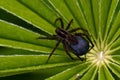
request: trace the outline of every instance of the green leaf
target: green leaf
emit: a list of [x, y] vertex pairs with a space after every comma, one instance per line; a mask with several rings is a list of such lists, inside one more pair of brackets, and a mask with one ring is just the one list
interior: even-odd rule
[[[28, 0], [0, 0], [0, 80], [19, 80], [23, 79], [36, 80], [73, 80], [120, 80], [120, 73], [119, 69], [120, 61], [120, 12], [120, 0], [68, 0], [70, 1], [64, 0], [36, 0], [32, 1]], [[73, 19], [73, 23], [70, 26], [70, 30], [76, 28], [82, 28], [88, 31], [90, 38], [94, 46], [86, 55], [86, 61], [84, 62], [80, 61], [73, 53], [69, 53], [77, 60], [71, 60], [64, 50], [62, 44], [57, 48], [55, 52], [47, 63], [46, 62], [50, 53], [54, 47], [57, 42], [53, 40], [49, 40], [37, 39], [38, 37], [49, 36], [55, 34], [56, 27], [61, 27], [59, 20], [56, 24], [54, 23], [57, 18], [61, 18], [65, 27], [67, 26], [71, 19]], [[80, 33], [87, 34], [83, 30], [80, 30], [75, 33]], [[85, 56], [79, 56], [82, 58]]]
[[[87, 29], [87, 24], [82, 11], [77, 0], [73, 0], [69, 1], [65, 0], [65, 2], [68, 8], [71, 12], [73, 16], [74, 16], [76, 21], [73, 22], [77, 22], [77, 25], [78, 23], [80, 27]], [[70, 7], [73, 6], [75, 7]], [[75, 10], [76, 10], [76, 11], [75, 12]]]
[[[33, 2], [32, 2], [28, 0], [18, 0], [18, 1], [29, 9], [34, 12], [38, 15], [44, 19], [48, 22], [52, 24], [53, 24], [53, 19], [54, 21], [57, 17], [57, 14], [56, 16], [54, 12], [53, 12], [46, 6], [44, 4], [42, 1], [43, 0], [36, 0]], [[39, 6], [39, 7], [38, 8], [38, 6]], [[49, 14], [48, 15], [48, 13], [49, 13]], [[52, 17], [51, 18], [51, 16], [52, 16]]]
[[110, 73], [110, 72], [105, 65], [101, 65], [99, 69], [98, 78], [98, 80], [114, 80], [114, 79]]
[[[15, 48], [34, 51], [40, 52], [43, 51], [43, 52], [47, 50], [45, 49], [50, 50], [46, 48], [48, 47], [46, 47], [41, 46], [40, 48], [40, 45], [44, 45], [45, 41], [40, 41], [42, 40], [37, 39], [40, 35], [33, 32], [27, 30], [23, 28], [18, 27], [20, 26], [15, 25], [2, 21], [0, 21], [1, 28], [0, 31], [0, 38], [1, 36], [0, 41], [1, 44], [0, 45], [3, 46]], [[51, 43], [51, 41], [49, 45], [49, 43], [46, 45], [44, 46], [50, 45]], [[48, 52], [50, 52], [49, 50]], [[8, 33], [10, 34], [7, 34]]]
[[[80, 65], [74, 66], [74, 67], [70, 68], [67, 69], [67, 70], [64, 71], [55, 75], [56, 75], [49, 78], [47, 80], [59, 80], [59, 79], [66, 80], [69, 79], [71, 77], [77, 74], [79, 72], [79, 74], [81, 74], [82, 75], [87, 69], [87, 67], [90, 68], [90, 63], [83, 63], [83, 64], [79, 64]], [[85, 68], [86, 67], [86, 68]], [[80, 72], [79, 71], [80, 71]]]
[[[5, 2], [6, 1], [2, 0], [1, 1], [0, 5], [2, 9], [5, 9], [11, 13], [15, 15], [29, 23], [37, 27], [42, 30], [46, 31], [50, 33], [50, 32], [53, 33], [54, 31], [54, 30], [53, 26], [43, 19], [43, 18], [36, 14], [32, 11], [26, 7], [18, 1], [17, 0], [13, 0], [9, 1], [9, 0]], [[48, 25], [50, 27], [48, 30]], [[17, 5], [16, 7], [14, 6]], [[12, 13], [13, 12], [15, 13]]]
[[113, 74], [114, 73], [120, 78], [119, 72], [120, 74], [120, 68], [118, 64], [112, 63], [110, 62], [108, 67], [112, 70]]
[[[67, 65], [71, 66], [77, 64], [78, 62], [76, 63], [72, 62], [68, 62], [66, 58], [67, 63], [66, 61], [65, 63], [65, 58], [63, 57], [64, 58], [60, 57], [62, 58], [56, 56], [54, 57], [53, 57], [49, 63], [53, 63], [60, 62], [60, 63], [56, 64], [46, 64], [47, 56], [43, 55], [15, 55], [11, 56], [7, 55], [9, 56], [0, 56], [0, 64], [1, 62], [0, 67], [0, 75], [1, 77], [6, 76], [8, 76], [16, 74], [24, 73], [38, 70], [43, 69], [55, 67], [58, 68], [56, 67], [62, 66], [60, 67]], [[55, 61], [54, 62], [55, 57], [58, 59]], [[62, 63], [61, 63], [62, 61], [64, 62]]]
[[[68, 22], [72, 19], [76, 20], [74, 18], [72, 14], [70, 13], [69, 9], [65, 3], [65, 1], [63, 0], [50, 0], [49, 2], [54, 8], [58, 13], [59, 15], [60, 13], [60, 16], [64, 19], [66, 19], [64, 20]], [[74, 22], [73, 26], [74, 25], [76, 28], [78, 25], [75, 20]], [[60, 3], [62, 4], [59, 4]]]
[[[96, 76], [98, 67], [95, 65], [93, 66], [91, 66], [91, 67], [87, 72], [81, 79], [84, 80], [94, 80]], [[91, 74], [93, 75], [90, 75]]]

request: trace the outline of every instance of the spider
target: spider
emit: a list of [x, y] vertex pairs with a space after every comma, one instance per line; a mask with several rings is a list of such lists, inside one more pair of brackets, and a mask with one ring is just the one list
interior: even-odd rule
[[[70, 30], [69, 31], [70, 26], [73, 21], [73, 19], [70, 19], [72, 20], [68, 23], [66, 28], [64, 28], [63, 20], [61, 18], [57, 18], [55, 21], [55, 23], [58, 21], [60, 21], [61, 25], [61, 27], [56, 28], [55, 33], [56, 31], [56, 35], [53, 35], [44, 37], [40, 37], [37, 39], [46, 39], [53, 40], [57, 40], [57, 42], [55, 46], [51, 52], [47, 60], [47, 63], [53, 54], [55, 50], [56, 50], [60, 43], [64, 44], [63, 45], [63, 47], [67, 55], [73, 60], [75, 59], [69, 54], [69, 50], [70, 51], [76, 55], [82, 62], [84, 59], [79, 56], [85, 55], [85, 59], [86, 61], [86, 53], [88, 53], [94, 46], [94, 45], [90, 39], [89, 36], [88, 31], [82, 28], [77, 28]], [[76, 33], [78, 32], [75, 32], [79, 30], [81, 30], [85, 33]]]

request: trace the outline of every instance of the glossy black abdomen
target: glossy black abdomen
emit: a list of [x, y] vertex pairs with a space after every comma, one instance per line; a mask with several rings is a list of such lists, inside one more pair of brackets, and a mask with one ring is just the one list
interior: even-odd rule
[[79, 55], [79, 56], [83, 55], [87, 53], [89, 49], [89, 43], [85, 38], [80, 36], [76, 36], [78, 41], [78, 43], [74, 45], [71, 44], [70, 47], [72, 51], [75, 55]]

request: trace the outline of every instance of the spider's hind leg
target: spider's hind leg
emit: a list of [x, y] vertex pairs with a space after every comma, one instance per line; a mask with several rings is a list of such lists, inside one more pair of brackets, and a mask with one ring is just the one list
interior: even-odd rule
[[72, 57], [68, 51], [67, 45], [64, 41], [63, 43], [62, 41], [64, 49], [67, 55], [73, 60], [75, 59]]
[[86, 60], [84, 59], [86, 58], [82, 58], [78, 55], [75, 55], [82, 61]]

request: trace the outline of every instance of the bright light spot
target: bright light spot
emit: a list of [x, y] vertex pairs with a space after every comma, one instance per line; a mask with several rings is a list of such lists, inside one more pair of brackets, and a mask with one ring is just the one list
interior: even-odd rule
[[101, 61], [105, 60], [104, 59], [103, 52], [101, 51], [98, 55], [98, 59]]
[[100, 51], [97, 55], [93, 61], [95, 63], [97, 63], [97, 65], [102, 64], [104, 63], [105, 59], [105, 55], [103, 51]]

